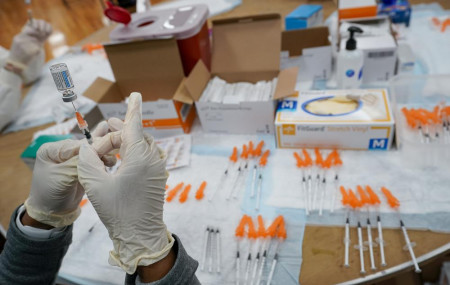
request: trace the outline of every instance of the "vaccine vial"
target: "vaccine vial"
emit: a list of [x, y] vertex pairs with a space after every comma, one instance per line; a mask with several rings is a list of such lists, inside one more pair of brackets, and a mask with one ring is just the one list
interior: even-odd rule
[[68, 69], [67, 65], [63, 63], [61, 63], [50, 66], [50, 71], [58, 91], [63, 95], [63, 102], [72, 102], [76, 100], [78, 96], [74, 92], [74, 85]]

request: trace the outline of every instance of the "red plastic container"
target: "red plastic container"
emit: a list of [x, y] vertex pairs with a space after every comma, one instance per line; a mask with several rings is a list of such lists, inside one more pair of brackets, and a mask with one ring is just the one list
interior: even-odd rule
[[110, 38], [113, 42], [130, 41], [130, 40], [160, 38], [176, 37], [185, 75], [187, 76], [200, 58], [209, 69], [211, 61], [211, 50], [210, 41], [207, 24], [207, 20], [209, 13], [208, 7], [202, 3], [198, 5], [191, 5], [178, 8], [155, 11], [151, 10], [143, 13], [133, 14], [131, 22], [126, 25], [121, 24], [110, 33]]

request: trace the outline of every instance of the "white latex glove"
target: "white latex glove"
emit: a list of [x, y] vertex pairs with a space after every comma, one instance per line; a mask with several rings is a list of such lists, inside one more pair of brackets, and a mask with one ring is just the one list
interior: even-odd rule
[[25, 25], [20, 33], [14, 37], [12, 45], [10, 49], [10, 56], [7, 62], [9, 62], [22, 67], [22, 69], [25, 69], [26, 65], [30, 62], [32, 58], [38, 54], [41, 50], [45, 41], [50, 35], [52, 31], [52, 28], [50, 24], [42, 20], [33, 19], [31, 23], [29, 22]]
[[[60, 227], [72, 224], [80, 214], [79, 204], [84, 193], [84, 190], [79, 183], [77, 170], [78, 156], [80, 145], [87, 140], [64, 140], [58, 142], [43, 144], [38, 151], [34, 168], [31, 188], [29, 196], [25, 203], [25, 205], [28, 215], [39, 222], [56, 227]], [[107, 165], [111, 166], [115, 164], [115, 157], [105, 155], [112, 149], [116, 147], [115, 142], [120, 143], [120, 133], [108, 133], [108, 127], [106, 122], [102, 122], [92, 134], [94, 138], [93, 146], [100, 154]]]
[[126, 116], [121, 133], [122, 142], [120, 148], [121, 164], [116, 173], [110, 174], [106, 172], [103, 162], [99, 159], [99, 155], [93, 147], [87, 144], [83, 144], [80, 149], [78, 167], [78, 177], [99, 217], [108, 230], [114, 249], [110, 252], [109, 263], [123, 268], [127, 273], [132, 274], [136, 271], [137, 266], [146, 266], [154, 263], [166, 257], [173, 245], [174, 239], [167, 230], [163, 220], [163, 209], [166, 183], [168, 176], [165, 167], [165, 154], [157, 147], [152, 138], [143, 132], [142, 119], [142, 96], [138, 93], [131, 93]]

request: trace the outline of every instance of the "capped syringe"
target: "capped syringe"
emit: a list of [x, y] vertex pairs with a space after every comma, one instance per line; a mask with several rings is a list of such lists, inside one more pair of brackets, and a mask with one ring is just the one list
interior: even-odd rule
[[63, 63], [59, 63], [51, 66], [49, 68], [54, 81], [58, 91], [62, 94], [62, 98], [64, 102], [71, 102], [75, 112], [78, 126], [81, 131], [85, 136], [90, 144], [93, 142], [92, 137], [88, 128], [88, 125], [81, 114], [80, 114], [75, 106], [74, 102], [77, 98], [77, 94], [73, 91], [75, 86], [69, 72], [67, 65]]

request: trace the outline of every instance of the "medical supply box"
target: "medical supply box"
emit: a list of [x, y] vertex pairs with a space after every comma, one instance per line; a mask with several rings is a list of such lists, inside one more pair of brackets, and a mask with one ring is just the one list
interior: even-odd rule
[[285, 30], [289, 30], [302, 29], [313, 27], [321, 25], [323, 21], [323, 10], [321, 5], [304, 4], [299, 6], [285, 17]]
[[378, 8], [376, 0], [338, 0], [338, 16], [340, 20], [343, 19], [359, 18], [368, 17], [373, 17], [377, 15]]
[[394, 131], [394, 122], [387, 91], [384, 89], [362, 90], [333, 90], [311, 91], [301, 91], [298, 96], [291, 96], [279, 102], [275, 122], [277, 146], [281, 148], [311, 148], [316, 147], [361, 150], [388, 150], [392, 143]]
[[144, 130], [156, 137], [165, 137], [189, 133], [195, 116], [195, 110], [192, 99], [186, 95], [184, 83], [185, 79], [182, 64], [178, 50], [176, 39], [171, 38], [167, 39], [156, 39], [104, 45], [116, 81], [114, 82], [98, 77], [89, 88], [82, 94], [98, 103], [98, 108], [105, 119], [113, 117], [124, 119], [127, 109], [126, 98], [133, 92], [140, 92], [142, 96], [142, 115]]
[[329, 31], [327, 27], [314, 27], [306, 29], [287, 31], [282, 31], [282, 42], [281, 65], [282, 69], [295, 66], [299, 67], [297, 81], [327, 80], [331, 75], [332, 57], [332, 51], [331, 44], [328, 39], [329, 35]]
[[381, 15], [388, 15], [393, 23], [396, 24], [405, 24], [407, 28], [408, 27], [409, 27], [411, 15], [411, 7], [410, 3], [406, 0], [398, 0], [400, 1], [395, 1], [395, 3], [387, 4], [380, 4], [378, 14]]
[[[213, 46], [211, 73], [200, 60], [185, 82], [186, 89], [194, 100], [199, 118], [204, 131], [218, 133], [241, 134], [273, 134], [276, 100], [294, 94], [298, 68], [295, 67], [280, 71], [281, 33], [281, 16], [276, 14], [261, 15], [217, 20], [213, 21]], [[242, 82], [255, 83], [262, 80], [271, 80], [277, 77], [278, 79], [274, 94], [273, 100], [265, 101], [242, 102], [234, 104], [198, 101], [210, 79], [217, 76], [229, 83]]]
[[[394, 37], [391, 27], [391, 23], [388, 17], [384, 15], [372, 18], [368, 18], [345, 20], [343, 22], [359, 24], [367, 26], [372, 26], [380, 30], [385, 29], [386, 33], [382, 34], [378, 32], [375, 34], [369, 35], [364, 33], [356, 35], [357, 45], [357, 49], [363, 50], [364, 58], [362, 81], [363, 84], [370, 84], [389, 81], [396, 73], [397, 53], [397, 43]], [[340, 48], [345, 50], [346, 38], [341, 38], [340, 44]]]
[[140, 13], [133, 13], [131, 22], [126, 25], [120, 24], [110, 32], [110, 40], [114, 42], [142, 39], [165, 38], [172, 37], [176, 38], [179, 51], [183, 65], [184, 73], [187, 76], [200, 58], [201, 58], [208, 68], [210, 67], [211, 53], [210, 42], [207, 24], [207, 19], [209, 15], [208, 5], [203, 4], [198, 4], [194, 5], [188, 5], [176, 8], [160, 10], [154, 9]]

